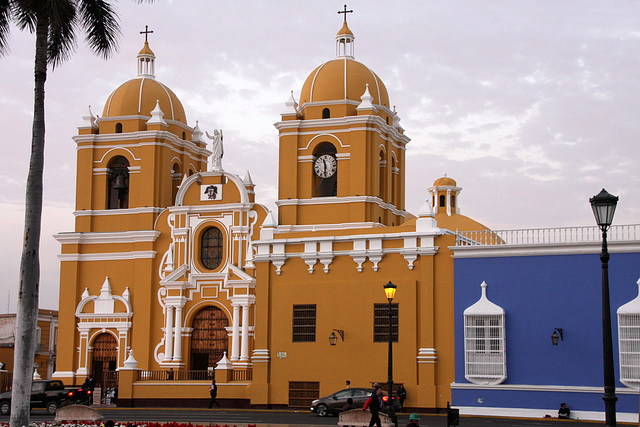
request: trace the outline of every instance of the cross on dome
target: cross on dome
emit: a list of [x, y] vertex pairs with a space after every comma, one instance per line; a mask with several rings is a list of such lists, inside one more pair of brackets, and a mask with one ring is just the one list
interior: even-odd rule
[[[149, 42], [148, 41], [148, 34], [154, 33], [154, 31], [152, 30], [148, 30], [148, 25], [145, 25], [145, 31], [141, 31], [140, 34], [145, 34], [145, 43]], [[345, 6], [346, 8], [346, 5]]]
[[339, 11], [336, 13], [340, 14], [344, 14], [344, 23], [348, 22], [347, 21], [347, 13], [353, 13], [353, 10], [347, 10], [347, 6], [345, 3], [344, 8], [344, 10], [343, 11]]

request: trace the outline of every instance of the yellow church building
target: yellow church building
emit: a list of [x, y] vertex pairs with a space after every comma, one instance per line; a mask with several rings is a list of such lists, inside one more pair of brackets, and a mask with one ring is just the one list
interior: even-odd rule
[[[255, 186], [248, 171], [241, 176], [222, 167], [222, 130], [210, 134], [189, 123], [179, 98], [155, 77], [155, 56], [147, 41], [138, 55], [137, 77], [118, 86], [106, 100], [100, 118], [89, 111], [74, 140], [77, 145], [77, 175], [75, 231], [55, 235], [61, 246], [59, 344], [55, 377], [76, 385], [92, 374], [99, 384], [119, 376], [119, 405], [131, 406], [206, 404], [210, 379], [217, 379], [221, 404], [258, 407], [307, 407], [313, 399], [344, 388], [346, 380], [356, 387], [387, 382], [388, 311], [391, 306], [393, 321], [393, 380], [407, 389], [406, 407], [433, 410], [447, 407], [454, 378], [453, 246], [456, 230], [485, 230], [484, 226], [458, 213], [460, 186], [444, 175], [425, 191], [424, 207], [415, 216], [404, 209], [406, 149], [409, 142], [381, 77], [354, 58], [354, 37], [345, 20], [336, 37], [336, 56], [310, 72], [296, 101], [293, 91], [276, 126], [279, 136], [279, 173], [277, 213], [256, 202]], [[382, 287], [391, 280], [398, 288], [390, 305]]]

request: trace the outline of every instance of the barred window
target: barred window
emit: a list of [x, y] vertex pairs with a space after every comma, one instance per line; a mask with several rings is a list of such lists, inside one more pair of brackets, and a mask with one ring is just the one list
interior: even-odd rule
[[315, 342], [316, 338], [316, 304], [306, 304], [302, 305], [293, 305], [293, 315], [292, 342]]
[[[640, 388], [640, 294], [638, 297], [620, 307], [617, 312], [618, 318], [619, 362], [620, 360], [620, 381], [628, 387], [635, 389]], [[637, 284], [640, 286], [640, 279]]]
[[204, 231], [201, 240], [201, 261], [204, 267], [210, 270], [214, 270], [221, 264], [223, 252], [223, 242], [222, 233], [217, 227], [211, 227]]
[[295, 382], [289, 381], [289, 407], [300, 407], [307, 408], [312, 404], [313, 400], [320, 398], [319, 391], [319, 382]]
[[464, 343], [465, 365], [465, 378], [469, 381], [476, 384], [501, 384], [506, 378], [505, 324], [505, 314], [503, 309], [488, 300], [486, 294], [487, 285], [483, 282], [481, 286], [482, 292], [480, 300], [465, 310], [464, 315]]
[[[389, 337], [389, 303], [383, 303], [381, 304], [374, 304], [374, 335], [373, 342], [383, 342], [388, 343]], [[391, 303], [392, 327], [392, 342], [398, 342], [399, 307], [397, 303]]]

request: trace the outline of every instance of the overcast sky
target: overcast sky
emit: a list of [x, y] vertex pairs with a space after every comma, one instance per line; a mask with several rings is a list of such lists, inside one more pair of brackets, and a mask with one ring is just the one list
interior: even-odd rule
[[[383, 78], [410, 142], [406, 153], [406, 210], [417, 214], [433, 182], [445, 172], [463, 188], [459, 201], [462, 213], [494, 229], [585, 226], [595, 224], [587, 199], [604, 188], [620, 197], [614, 224], [640, 223], [640, 164], [640, 1], [554, 0], [451, 0], [382, 2], [360, 0], [348, 2], [350, 27], [355, 36], [355, 57]], [[222, 127], [225, 135], [224, 169], [242, 176], [249, 170], [256, 185], [257, 200], [274, 210], [277, 196], [277, 132], [274, 126], [292, 89], [297, 100], [304, 80], [317, 65], [335, 57], [335, 35], [341, 26], [343, 1], [278, 0], [266, 1], [163, 0], [149, 6], [125, 0], [115, 2], [121, 17], [122, 35], [119, 52], [106, 61], [89, 53], [81, 36], [75, 56], [49, 74], [46, 86], [47, 136], [46, 140], [44, 212], [41, 247], [41, 308], [58, 308], [59, 246], [52, 236], [61, 231], [73, 231], [76, 157], [75, 143], [71, 140], [89, 106], [100, 116], [109, 92], [136, 75], [136, 57], [145, 39], [139, 32], [150, 25], [150, 47], [156, 54], [156, 78], [174, 90], [183, 103], [191, 127], [198, 120], [203, 131]], [[32, 117], [34, 36], [12, 29], [9, 53], [0, 59], [0, 136], [5, 159], [0, 174], [0, 222], [3, 244], [0, 250], [0, 313], [16, 310], [23, 227], [25, 182], [28, 170]]]

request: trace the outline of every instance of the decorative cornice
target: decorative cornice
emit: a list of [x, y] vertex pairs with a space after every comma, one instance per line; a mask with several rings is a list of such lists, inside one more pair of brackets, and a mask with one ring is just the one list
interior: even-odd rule
[[[573, 242], [570, 243], [530, 244], [512, 245], [486, 245], [452, 246], [450, 248], [453, 253], [453, 258], [472, 258], [495, 257], [538, 256], [584, 254], [599, 254], [601, 250], [601, 242]], [[640, 252], [640, 241], [624, 241], [622, 242], [608, 242], [608, 251], [611, 253], [619, 253]]]
[[113, 209], [103, 210], [80, 210], [73, 213], [75, 217], [90, 216], [99, 216], [122, 215], [147, 214], [149, 213], [159, 214], [167, 208], [153, 207], [145, 207], [143, 208]]
[[61, 262], [70, 261], [104, 261], [123, 260], [146, 259], [154, 259], [157, 251], [132, 251], [130, 252], [97, 253], [87, 254], [61, 254], [57, 256]]
[[152, 230], [144, 230], [141, 231], [107, 232], [95, 232], [77, 233], [73, 232], [61, 233], [54, 235], [55, 239], [62, 244], [103, 244], [130, 243], [153, 242], [160, 236], [161, 232]]
[[393, 204], [384, 203], [379, 197], [371, 196], [357, 196], [337, 197], [333, 196], [331, 197], [320, 197], [308, 199], [282, 199], [275, 202], [277, 207], [286, 206], [309, 206], [331, 204], [356, 203], [374, 203], [381, 207], [382, 209], [389, 210], [395, 215], [405, 217], [408, 215], [408, 211], [397, 209]]
[[[483, 384], [461, 383], [452, 382], [451, 385], [451, 390], [487, 390], [510, 391], [531, 391], [554, 392], [589, 393], [602, 394], [602, 387], [578, 386], [548, 385], [509, 384], [501, 384], [489, 385]], [[638, 395], [638, 389], [616, 387], [615, 394], [631, 394]]]

